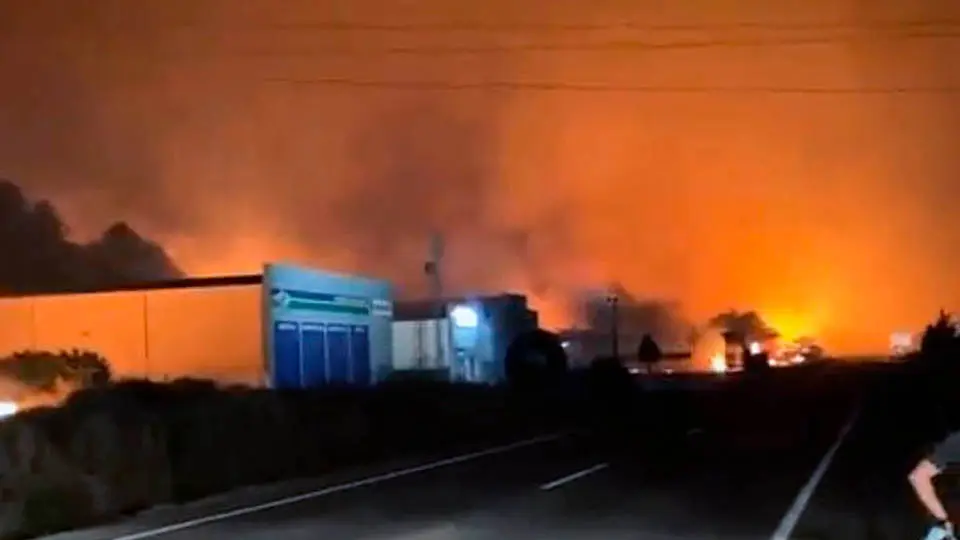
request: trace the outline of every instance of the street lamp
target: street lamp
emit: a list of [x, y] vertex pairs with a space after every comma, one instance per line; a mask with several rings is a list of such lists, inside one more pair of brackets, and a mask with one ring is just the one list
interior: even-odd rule
[[619, 299], [617, 295], [611, 293], [606, 296], [606, 303], [610, 306], [611, 324], [611, 346], [612, 356], [618, 360], [620, 356], [619, 351], [619, 308], [618, 310]]
[[470, 306], [464, 305], [455, 306], [451, 311], [450, 316], [453, 321], [455, 326], [459, 328], [476, 328], [479, 324], [479, 315], [476, 309]]

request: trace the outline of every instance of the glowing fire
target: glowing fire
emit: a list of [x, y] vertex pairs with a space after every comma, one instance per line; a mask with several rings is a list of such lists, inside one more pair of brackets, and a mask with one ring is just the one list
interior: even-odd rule
[[717, 353], [711, 357], [710, 362], [710, 367], [713, 372], [718, 373], [725, 373], [727, 370], [727, 364], [725, 355], [722, 353]]

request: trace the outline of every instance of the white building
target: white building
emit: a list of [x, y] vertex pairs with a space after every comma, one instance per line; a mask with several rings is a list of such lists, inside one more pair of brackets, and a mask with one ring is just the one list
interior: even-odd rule
[[436, 371], [440, 377], [473, 382], [495, 383], [504, 380], [507, 349], [519, 335], [538, 329], [538, 318], [536, 312], [528, 308], [526, 297], [519, 295], [506, 295], [397, 302], [394, 307], [393, 342], [394, 369], [402, 371]]

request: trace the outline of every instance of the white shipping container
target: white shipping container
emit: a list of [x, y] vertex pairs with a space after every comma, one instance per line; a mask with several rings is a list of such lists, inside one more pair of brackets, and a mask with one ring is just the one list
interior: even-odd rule
[[453, 351], [451, 343], [451, 331], [449, 319], [433, 319], [429, 320], [394, 321], [392, 326], [393, 340], [393, 366], [395, 370], [447, 369], [452, 365]]

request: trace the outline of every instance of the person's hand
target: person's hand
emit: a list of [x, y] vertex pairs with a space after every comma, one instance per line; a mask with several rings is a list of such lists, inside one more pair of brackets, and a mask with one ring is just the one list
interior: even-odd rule
[[953, 538], [955, 530], [952, 522], [948, 519], [941, 520], [937, 520], [936, 526], [942, 529], [946, 532], [949, 537]]

